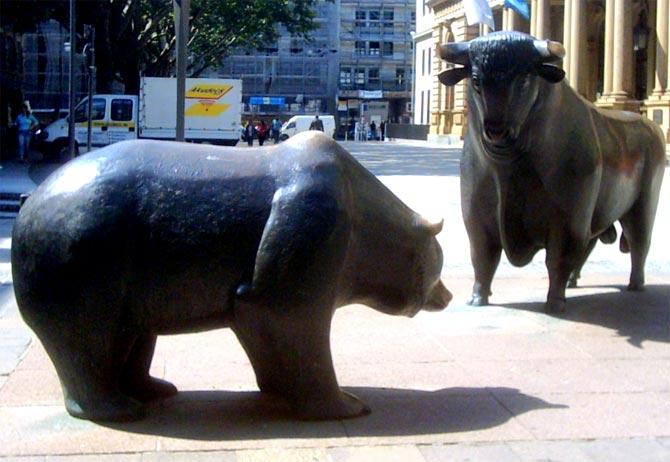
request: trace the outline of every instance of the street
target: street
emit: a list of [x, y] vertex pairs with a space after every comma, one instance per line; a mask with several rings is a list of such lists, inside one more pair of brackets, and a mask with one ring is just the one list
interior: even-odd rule
[[[583, 270], [579, 288], [567, 290], [567, 312], [547, 315], [542, 310], [548, 284], [543, 251], [527, 267], [515, 268], [503, 257], [494, 281], [490, 307], [466, 306], [473, 280], [468, 241], [460, 211], [459, 174], [460, 148], [414, 143], [343, 142], [343, 146], [409, 206], [431, 220], [446, 220], [438, 239], [445, 253], [443, 279], [455, 298], [446, 310], [438, 313], [423, 312], [411, 319], [387, 316], [361, 306], [343, 307], [335, 316], [330, 337], [339, 384], [371, 405], [371, 416], [336, 422], [295, 422], [283, 403], [259, 393], [249, 361], [231, 330], [160, 337], [151, 373], [177, 384], [180, 395], [152, 408], [146, 421], [129, 424], [97, 424], [71, 418], [65, 412], [57, 376], [37, 339], [32, 339], [16, 310], [10, 273], [11, 219], [0, 219], [0, 456], [17, 460], [45, 460], [46, 455], [72, 456], [63, 460], [84, 460], [83, 456], [107, 454], [113, 461], [166, 460], [265, 460], [364, 461], [377, 460], [428, 461], [447, 460], [509, 461], [538, 460], [590, 461], [670, 461], [670, 253], [665, 239], [670, 235], [670, 168], [666, 172], [647, 267], [647, 291], [635, 293], [626, 291], [630, 261], [615, 245], [598, 244]], [[50, 169], [43, 166], [22, 173], [40, 182]]]

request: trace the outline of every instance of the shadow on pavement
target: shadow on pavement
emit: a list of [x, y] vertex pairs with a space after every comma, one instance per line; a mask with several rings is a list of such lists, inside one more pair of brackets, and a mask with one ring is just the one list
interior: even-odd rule
[[[548, 315], [564, 320], [601, 326], [617, 331], [620, 336], [625, 337], [631, 345], [642, 348], [642, 342], [647, 340], [670, 343], [670, 285], [648, 285], [643, 292], [633, 292], [626, 290], [626, 286], [579, 286], [583, 289], [592, 289], [597, 288], [612, 289], [611, 292], [578, 296], [570, 296], [570, 289], [567, 293], [567, 305], [565, 313], [553, 314]], [[545, 312], [543, 303], [533, 303], [517, 303], [500, 305], [506, 308], [518, 309], [537, 312]]]
[[135, 433], [156, 435], [173, 438], [200, 440], [234, 440], [292, 438], [318, 438], [343, 437], [343, 424], [347, 436], [394, 436], [451, 433], [488, 429], [507, 423], [514, 415], [499, 403], [500, 399], [512, 403], [516, 414], [538, 409], [565, 408], [522, 393], [513, 388], [454, 388], [430, 391], [378, 388], [344, 388], [358, 396], [371, 406], [373, 412], [368, 416], [341, 421], [309, 422], [296, 420], [285, 401], [257, 392], [203, 391], [184, 392], [164, 403], [143, 421], [126, 424], [103, 424], [112, 428]]

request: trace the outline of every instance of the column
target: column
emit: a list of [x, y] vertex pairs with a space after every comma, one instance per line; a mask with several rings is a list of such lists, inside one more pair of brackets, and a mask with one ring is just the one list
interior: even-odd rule
[[629, 98], [632, 80], [632, 22], [632, 10], [626, 7], [626, 0], [614, 0], [614, 39], [613, 62], [612, 95], [616, 100], [625, 100]]
[[537, 34], [538, 4], [538, 0], [530, 0], [530, 15], [531, 13], [530, 22], [530, 35], [535, 36], [533, 37], [539, 38]]
[[569, 57], [570, 65], [570, 74], [569, 81], [571, 86], [580, 93], [584, 94], [584, 57], [586, 46], [586, 15], [586, 0], [572, 0], [571, 11], [571, 30], [570, 53]]
[[563, 44], [565, 48], [567, 55], [564, 60], [563, 67], [566, 73], [566, 80], [570, 82], [571, 74], [571, 56], [572, 52], [571, 49], [572, 35], [571, 31], [572, 11], [572, 4], [573, 0], [565, 0], [564, 5], [563, 41]]
[[667, 84], [668, 68], [670, 61], [668, 58], [668, 53], [670, 49], [669, 12], [669, 0], [657, 0], [656, 15], [656, 48], [655, 71], [654, 87], [652, 95], [657, 97], [661, 95], [665, 89], [667, 93], [669, 87]]
[[602, 99], [609, 97], [612, 91], [612, 71], [614, 47], [614, 0], [606, 0], [605, 21], [605, 39], [604, 62], [604, 77]]
[[535, 32], [534, 36], [539, 39], [545, 39], [549, 38], [550, 34], [551, 25], [550, 20], [551, 19], [550, 15], [551, 1], [549, 0], [535, 0], [535, 6], [537, 10], [535, 25]]

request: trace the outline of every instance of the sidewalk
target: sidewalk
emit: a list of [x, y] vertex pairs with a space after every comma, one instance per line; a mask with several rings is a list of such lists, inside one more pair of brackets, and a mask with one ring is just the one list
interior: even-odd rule
[[387, 316], [361, 306], [344, 307], [335, 314], [330, 338], [339, 384], [371, 405], [371, 416], [337, 422], [302, 422], [294, 420], [284, 403], [259, 393], [248, 360], [230, 329], [160, 338], [151, 372], [176, 384], [181, 394], [151, 409], [147, 420], [129, 424], [102, 425], [70, 418], [64, 410], [58, 377], [40, 344], [31, 335], [18, 314], [12, 293], [9, 259], [11, 220], [0, 221], [0, 460], [25, 461], [259, 461], [263, 460], [354, 461], [526, 461], [530, 460], [585, 461], [670, 461], [670, 260], [666, 244], [670, 228], [670, 168], [666, 173], [647, 269], [647, 290], [638, 294], [625, 291], [629, 261], [612, 246], [598, 245], [584, 270], [579, 289], [569, 289], [567, 313], [549, 316], [541, 311], [548, 283], [541, 254], [528, 266], [520, 269], [502, 261], [493, 286], [492, 306], [477, 308], [466, 306], [472, 281], [467, 241], [459, 210], [458, 176], [380, 176], [381, 180], [409, 205], [430, 218], [446, 217], [445, 231], [438, 236], [445, 252], [444, 281], [455, 297], [447, 309], [438, 313], [422, 313], [411, 319]]

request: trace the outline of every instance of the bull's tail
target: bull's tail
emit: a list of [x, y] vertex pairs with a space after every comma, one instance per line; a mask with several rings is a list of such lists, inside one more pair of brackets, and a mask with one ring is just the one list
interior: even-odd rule
[[[617, 232], [615, 226], [612, 224], [602, 233], [598, 236], [599, 239], [602, 243], [607, 244], [611, 244], [615, 242], [617, 237]], [[622, 236], [623, 238], [623, 233]]]

